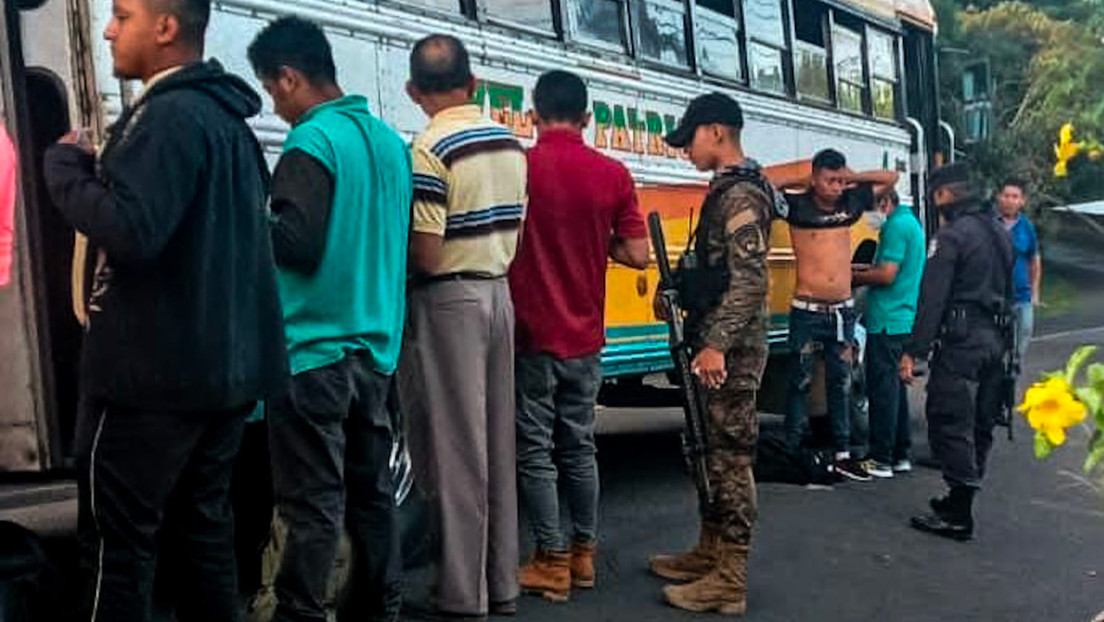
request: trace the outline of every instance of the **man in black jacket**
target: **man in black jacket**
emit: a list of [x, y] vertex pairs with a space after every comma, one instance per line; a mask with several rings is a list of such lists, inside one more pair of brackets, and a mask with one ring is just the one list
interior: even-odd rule
[[237, 619], [233, 534], [227, 491], [246, 416], [260, 398], [280, 390], [288, 374], [283, 329], [265, 207], [267, 172], [260, 148], [244, 120], [260, 111], [260, 97], [238, 78], [224, 72], [216, 62], [200, 63], [210, 0], [116, 0], [105, 36], [111, 43], [117, 77], [143, 80], [144, 92], [113, 126], [98, 159], [76, 132], [47, 152], [45, 169], [50, 194], [66, 218], [96, 248], [82, 360], [83, 412], [77, 438], [82, 497], [80, 523], [83, 557], [91, 576], [84, 619], [118, 621], [149, 620], [158, 530], [170, 523], [180, 552], [178, 620], [217, 622]]

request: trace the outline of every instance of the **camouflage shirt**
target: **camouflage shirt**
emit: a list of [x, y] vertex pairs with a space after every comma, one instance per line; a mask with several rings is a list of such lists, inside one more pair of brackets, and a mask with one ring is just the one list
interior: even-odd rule
[[759, 173], [761, 167], [751, 159], [736, 167], [720, 172], [712, 180], [698, 227], [698, 243], [702, 248], [707, 265], [728, 268], [728, 286], [717, 305], [688, 320], [699, 346], [706, 346], [724, 352], [742, 344], [765, 342], [767, 325], [767, 299], [769, 276], [767, 259], [772, 218], [778, 202], [782, 200], [766, 181], [763, 186], [747, 181], [732, 183], [732, 178], [738, 176], [745, 178], [751, 173]]

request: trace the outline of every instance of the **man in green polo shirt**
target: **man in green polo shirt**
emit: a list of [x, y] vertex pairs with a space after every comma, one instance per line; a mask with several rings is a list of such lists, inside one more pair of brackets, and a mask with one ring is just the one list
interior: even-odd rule
[[909, 455], [911, 445], [909, 407], [906, 388], [898, 375], [898, 364], [913, 327], [926, 253], [924, 233], [920, 223], [910, 207], [900, 204], [896, 190], [889, 189], [876, 196], [876, 210], [872, 216], [872, 224], [880, 230], [880, 242], [873, 266], [858, 266], [854, 268], [853, 280], [855, 285], [868, 285], [866, 321], [868, 336], [866, 355], [867, 389], [870, 407], [870, 452], [865, 466], [870, 476], [888, 478], [911, 470]]
[[402, 138], [370, 113], [365, 97], [344, 94], [337, 84], [331, 48], [321, 28], [300, 18], [286, 17], [271, 23], [250, 46], [249, 57], [279, 116], [292, 125], [272, 180], [272, 232], [293, 379], [288, 394], [267, 404], [276, 504], [289, 531], [275, 588], [278, 603], [274, 621], [303, 622], [327, 619], [324, 604], [342, 525], [350, 532], [355, 560], [344, 607], [338, 609], [338, 620], [394, 621], [401, 601], [399, 539], [389, 468], [392, 432], [386, 399], [401, 347], [413, 183], [411, 155]]

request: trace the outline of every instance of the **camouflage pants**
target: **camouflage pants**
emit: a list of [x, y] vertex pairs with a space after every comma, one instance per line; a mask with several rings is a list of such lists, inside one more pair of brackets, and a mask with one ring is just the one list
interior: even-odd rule
[[746, 545], [750, 543], [752, 527], [758, 515], [757, 496], [752, 468], [758, 439], [758, 420], [756, 406], [756, 394], [766, 360], [765, 346], [734, 350], [727, 354], [728, 379], [720, 389], [707, 391], [707, 440], [708, 446], [707, 467], [713, 499], [711, 507], [703, 509], [703, 519], [719, 526], [723, 540], [732, 543]]

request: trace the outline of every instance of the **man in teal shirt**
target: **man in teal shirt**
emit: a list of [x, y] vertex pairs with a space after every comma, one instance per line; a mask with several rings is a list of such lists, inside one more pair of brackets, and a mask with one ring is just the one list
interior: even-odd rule
[[251, 44], [248, 55], [258, 77], [274, 101], [276, 113], [292, 126], [272, 182], [272, 234], [293, 380], [288, 395], [268, 403], [268, 418], [276, 505], [289, 533], [275, 587], [278, 603], [274, 621], [325, 621], [324, 600], [343, 523], [351, 535], [356, 563], [338, 620], [395, 620], [398, 614], [400, 570], [399, 539], [388, 463], [392, 433], [386, 399], [398, 358], [404, 325], [406, 265], [413, 188], [411, 156], [402, 138], [370, 113], [365, 97], [344, 95], [338, 85], [330, 46], [318, 25], [291, 16], [271, 23]]
[[870, 450], [866, 467], [871, 476], [886, 478], [911, 470], [909, 454], [911, 448], [909, 408], [906, 386], [900, 380], [898, 369], [905, 343], [910, 336], [915, 318], [926, 253], [923, 229], [918, 219], [908, 206], [900, 205], [896, 190], [890, 189], [878, 194], [872, 224], [880, 230], [880, 244], [872, 266], [856, 266], [852, 277], [855, 285], [868, 285], [866, 321], [868, 336], [866, 355], [867, 389], [870, 407]]

